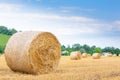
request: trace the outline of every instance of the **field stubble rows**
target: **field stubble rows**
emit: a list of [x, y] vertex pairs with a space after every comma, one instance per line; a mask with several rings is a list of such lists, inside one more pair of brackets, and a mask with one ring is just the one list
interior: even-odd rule
[[62, 56], [60, 62], [60, 63], [56, 71], [54, 72], [48, 73], [50, 74], [45, 74], [37, 75], [27, 74], [16, 72], [11, 71], [6, 64], [5, 59], [3, 54], [1, 57], [0, 55], [0, 80], [120, 80], [120, 57], [103, 57], [100, 59], [92, 59], [91, 57], [87, 58], [83, 58], [80, 60], [70, 60], [70, 57], [66, 56]]

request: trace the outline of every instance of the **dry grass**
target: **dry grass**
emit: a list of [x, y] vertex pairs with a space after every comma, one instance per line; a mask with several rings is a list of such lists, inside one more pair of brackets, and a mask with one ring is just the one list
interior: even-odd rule
[[0, 56], [0, 80], [120, 80], [120, 57], [103, 57], [100, 59], [92, 59], [92, 57], [86, 58], [84, 58], [80, 60], [70, 60], [70, 57], [62, 57], [59, 65], [57, 71], [53, 72], [49, 74], [35, 75], [19, 73], [20, 72], [14, 72], [10, 70], [7, 66], [5, 61], [4, 56]]

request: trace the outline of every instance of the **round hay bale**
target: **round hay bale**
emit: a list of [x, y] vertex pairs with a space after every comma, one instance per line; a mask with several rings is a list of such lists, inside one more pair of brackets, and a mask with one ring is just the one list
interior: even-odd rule
[[88, 54], [87, 53], [83, 53], [82, 56], [82, 58], [87, 58], [88, 56]]
[[90, 55], [92, 54], [87, 54], [88, 57], [92, 56]]
[[16, 71], [27, 73], [35, 74], [39, 74], [48, 73], [55, 70], [58, 65], [61, 55], [61, 46], [59, 42], [55, 36], [52, 33], [48, 32], [26, 31], [24, 32], [19, 32], [14, 34], [9, 40], [6, 46], [5, 51], [5, 56], [7, 64], [10, 68], [11, 70]]
[[71, 60], [77, 60], [81, 59], [81, 52], [79, 51], [74, 51], [76, 52], [71, 52], [70, 56]]
[[109, 57], [111, 57], [114, 56], [110, 53], [106, 55]]
[[119, 55], [120, 57], [120, 54]]
[[101, 58], [101, 54], [99, 53], [95, 53], [92, 55], [93, 59], [100, 59]]
[[114, 57], [118, 56], [116, 55], [118, 54], [113, 54]]

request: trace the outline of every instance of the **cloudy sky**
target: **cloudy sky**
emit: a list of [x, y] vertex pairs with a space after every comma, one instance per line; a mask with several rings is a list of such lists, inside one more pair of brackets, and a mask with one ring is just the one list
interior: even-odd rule
[[62, 45], [63, 44], [67, 45], [69, 44], [71, 45], [75, 43], [86, 44], [91, 45], [89, 46], [95, 45], [99, 47], [104, 47], [111, 46], [120, 48], [120, 4], [120, 0], [0, 0], [0, 25], [2, 25], [6, 26], [10, 28], [14, 28], [18, 30], [27, 31], [47, 31], [51, 32], [56, 35]]

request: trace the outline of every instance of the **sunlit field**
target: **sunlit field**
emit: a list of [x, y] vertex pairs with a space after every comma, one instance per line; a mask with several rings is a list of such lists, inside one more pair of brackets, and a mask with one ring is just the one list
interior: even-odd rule
[[16, 72], [11, 71], [6, 64], [4, 57], [4, 55], [0, 56], [0, 80], [120, 80], [120, 57], [103, 57], [100, 59], [92, 59], [92, 57], [87, 58], [83, 58], [80, 60], [70, 60], [70, 57], [62, 56], [60, 62], [60, 63], [56, 71], [54, 72], [48, 73], [50, 74], [35, 75], [27, 74]]

